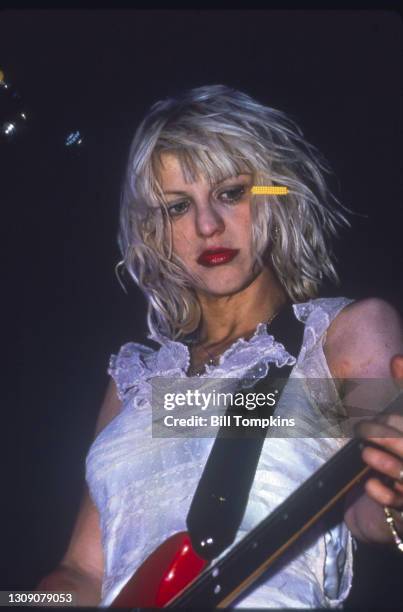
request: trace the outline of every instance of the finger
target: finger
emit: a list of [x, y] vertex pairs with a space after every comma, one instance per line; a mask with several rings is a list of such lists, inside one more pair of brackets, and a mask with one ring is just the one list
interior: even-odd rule
[[398, 457], [399, 459], [403, 459], [403, 438], [395, 438], [397, 437], [389, 438], [383, 437], [379, 438], [375, 437], [371, 437], [369, 440], [389, 451]]
[[370, 447], [365, 447], [362, 452], [362, 458], [369, 466], [381, 473], [395, 480], [400, 480], [403, 470], [403, 462], [399, 460], [389, 453]]
[[395, 479], [393, 485], [395, 489], [398, 493], [399, 493], [403, 494], [403, 483], [400, 482], [396, 480]]
[[375, 417], [375, 421], [380, 424], [384, 425], [393, 430], [396, 430], [397, 434], [390, 434], [393, 435], [403, 435], [403, 415], [395, 413], [388, 414], [380, 414]]
[[403, 355], [396, 355], [392, 358], [391, 363], [391, 371], [392, 377], [398, 380], [403, 382]]
[[403, 436], [403, 414], [397, 414], [396, 412], [392, 412], [388, 414], [380, 414], [374, 418], [375, 420], [383, 425], [392, 429], [396, 430], [396, 435]]
[[365, 435], [365, 437], [375, 436], [376, 437], [398, 437], [403, 436], [403, 415], [393, 413], [388, 414], [380, 414], [371, 419], [363, 420], [356, 425], [356, 431], [360, 433], [357, 435]]
[[403, 508], [403, 495], [396, 492], [384, 485], [379, 479], [373, 478], [369, 478], [365, 484], [365, 489], [368, 496], [378, 503], [384, 506], [390, 506], [394, 508], [399, 509]]
[[403, 459], [403, 432], [373, 420], [369, 421], [363, 422], [356, 426], [355, 431], [356, 435], [365, 440], [367, 440], [381, 446]]

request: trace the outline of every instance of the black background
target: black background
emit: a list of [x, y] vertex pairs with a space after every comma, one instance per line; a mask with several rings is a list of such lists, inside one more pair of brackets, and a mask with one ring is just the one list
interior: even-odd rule
[[[70, 536], [82, 491], [85, 458], [106, 384], [108, 356], [129, 340], [145, 341], [145, 301], [135, 286], [128, 285], [128, 296], [120, 288], [112, 269], [120, 258], [116, 243], [120, 184], [133, 131], [151, 103], [189, 87], [221, 83], [243, 90], [264, 103], [287, 112], [302, 126], [305, 137], [320, 149], [335, 170], [329, 184], [340, 200], [359, 214], [352, 217], [353, 229], [344, 232], [336, 248], [341, 287], [325, 286], [322, 295], [381, 296], [403, 312], [401, 226], [401, 119], [402, 115], [401, 76], [402, 24], [397, 13], [380, 11], [159, 11], [19, 11], [1, 12], [0, 63], [7, 81], [20, 93], [28, 121], [11, 139], [1, 141], [1, 205], [6, 267], [3, 274], [3, 305], [9, 306], [3, 319], [5, 344], [3, 478], [5, 488], [0, 589], [30, 589], [59, 561]], [[360, 545], [355, 564], [356, 576], [348, 605], [399, 605], [402, 561], [396, 552]], [[84, 139], [81, 147], [65, 147], [66, 136], [79, 129]]]

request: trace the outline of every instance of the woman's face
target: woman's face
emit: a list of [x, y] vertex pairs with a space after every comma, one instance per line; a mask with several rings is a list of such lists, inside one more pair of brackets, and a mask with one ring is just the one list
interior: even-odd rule
[[[215, 296], [229, 295], [241, 290], [251, 283], [257, 275], [251, 250], [251, 188], [254, 180], [251, 174], [245, 174], [229, 177], [212, 187], [204, 177], [199, 176], [195, 182], [186, 183], [178, 160], [173, 154], [162, 154], [161, 181], [172, 223], [173, 239], [173, 251], [185, 264], [187, 271], [196, 274], [195, 290]], [[220, 254], [219, 249], [226, 249]], [[216, 254], [208, 251], [217, 250]]]

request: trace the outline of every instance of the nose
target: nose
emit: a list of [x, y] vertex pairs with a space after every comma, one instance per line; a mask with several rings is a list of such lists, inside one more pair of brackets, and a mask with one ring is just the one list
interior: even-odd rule
[[206, 205], [198, 208], [195, 216], [196, 232], [200, 237], [209, 237], [217, 233], [219, 234], [223, 232], [225, 228], [224, 220], [217, 210], [210, 203], [206, 203]]

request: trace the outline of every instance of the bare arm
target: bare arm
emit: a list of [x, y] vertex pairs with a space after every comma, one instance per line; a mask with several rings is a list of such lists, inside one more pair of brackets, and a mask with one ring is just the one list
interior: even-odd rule
[[[97, 606], [101, 599], [101, 592], [104, 564], [100, 525], [98, 512], [90, 496], [87, 486], [85, 484], [85, 489], [77, 518], [68, 547], [59, 565], [49, 574], [42, 579], [36, 588], [40, 590], [61, 590], [69, 592], [75, 592], [77, 597], [76, 606]], [[121, 403], [117, 396], [115, 383], [110, 379], [104, 400], [100, 411], [95, 430], [95, 436], [117, 415], [120, 410]]]
[[68, 548], [59, 565], [49, 574], [42, 579], [36, 588], [40, 591], [47, 590], [58, 590], [75, 593], [77, 606], [97, 606], [101, 599], [101, 591], [103, 571], [103, 554], [99, 528], [99, 520], [98, 513], [92, 501], [86, 487]]
[[[403, 353], [403, 326], [399, 315], [394, 308], [382, 300], [368, 299], [353, 304], [342, 311], [329, 328], [325, 349], [330, 369], [335, 377], [355, 379], [379, 379], [379, 387], [385, 390], [389, 379], [392, 387], [391, 359], [398, 353]], [[378, 476], [383, 475], [396, 479], [403, 464], [403, 417], [376, 416], [377, 401], [373, 401], [374, 419], [361, 424], [358, 429], [359, 435], [368, 438], [380, 435], [380, 440], [373, 440], [385, 447], [382, 451], [366, 447], [362, 455], [364, 461], [374, 470], [369, 478], [354, 488], [346, 497], [345, 521], [352, 533], [357, 539], [370, 543], [392, 543], [391, 533], [385, 521], [383, 506], [390, 505], [396, 508], [403, 508], [403, 486], [395, 481], [393, 488], [387, 487]], [[393, 456], [388, 451], [396, 453], [400, 459]], [[368, 400], [362, 408], [368, 409]]]

